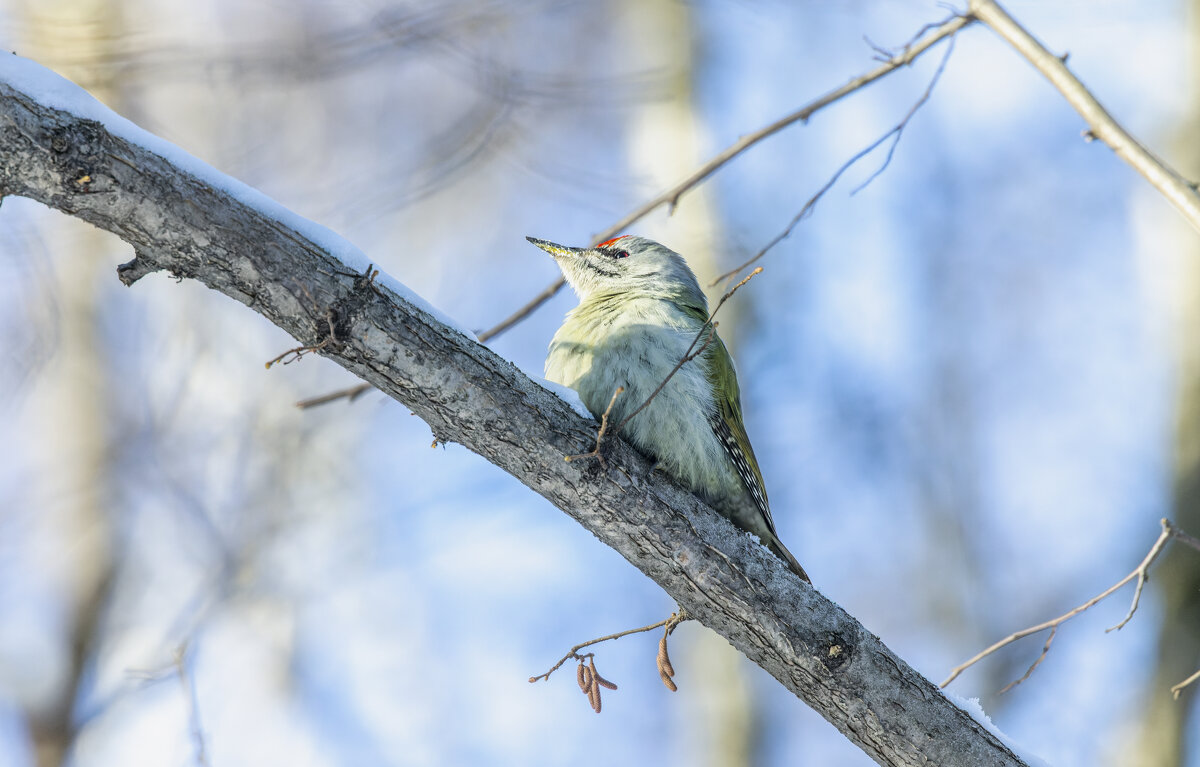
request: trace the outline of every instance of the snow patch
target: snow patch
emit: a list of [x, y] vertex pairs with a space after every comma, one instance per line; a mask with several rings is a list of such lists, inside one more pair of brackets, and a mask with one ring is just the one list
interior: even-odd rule
[[968, 713], [981, 725], [998, 739], [1011, 751], [1031, 767], [1052, 767], [1049, 763], [1018, 745], [995, 725], [982, 708], [978, 698], [963, 698], [943, 690], [943, 694], [959, 707]]
[[593, 415], [584, 404], [576, 391], [567, 386], [530, 374], [526, 371], [522, 371], [529, 377], [544, 388], [555, 394], [562, 400], [572, 407], [576, 413], [585, 418], [595, 420]]

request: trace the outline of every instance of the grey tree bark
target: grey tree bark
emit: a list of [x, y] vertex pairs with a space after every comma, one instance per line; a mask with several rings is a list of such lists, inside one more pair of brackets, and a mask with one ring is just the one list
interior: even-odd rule
[[562, 456], [584, 452], [594, 444], [596, 425], [487, 348], [451, 328], [386, 287], [358, 274], [301, 234], [139, 146], [110, 133], [104, 125], [42, 104], [15, 86], [0, 82], [0, 194], [25, 196], [110, 231], [132, 245], [136, 256], [117, 270], [127, 286], [156, 271], [197, 280], [249, 306], [297, 339], [402, 402], [430, 425], [436, 439], [459, 442], [505, 470], [563, 510], [664, 588], [690, 615], [718, 633], [822, 715], [879, 764], [1023, 766], [1022, 760], [841, 608], [795, 578], [777, 558], [660, 473], [622, 441], [608, 443], [608, 461], [565, 462]]

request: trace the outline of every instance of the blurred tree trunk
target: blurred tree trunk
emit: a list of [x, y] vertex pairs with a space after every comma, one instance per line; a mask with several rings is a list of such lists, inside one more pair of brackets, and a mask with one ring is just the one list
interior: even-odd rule
[[[1162, 621], [1156, 652], [1147, 661], [1147, 683], [1143, 692], [1143, 716], [1118, 763], [1138, 767], [1183, 767], [1190, 748], [1193, 759], [1198, 741], [1188, 727], [1197, 695], [1197, 684], [1190, 685], [1176, 701], [1169, 690], [1200, 668], [1200, 558], [1195, 551], [1182, 546], [1170, 547], [1151, 576], [1162, 605]], [[1170, 280], [1160, 280], [1151, 301], [1170, 307], [1176, 358], [1176, 432], [1174, 450], [1174, 497], [1170, 518], [1188, 532], [1200, 529], [1200, 323], [1200, 246], [1194, 232], [1169, 211], [1160, 212], [1164, 221], [1150, 221], [1145, 228], [1168, 233], [1154, 241], [1147, 271], [1162, 272], [1162, 258], [1170, 257]], [[1187, 178], [1200, 178], [1200, 148], [1194, 140], [1200, 128], [1200, 99], [1194, 91], [1190, 115], [1176, 131], [1174, 160]], [[1200, 74], [1200, 0], [1189, 2], [1189, 35], [1193, 79]], [[1164, 244], [1174, 257], [1164, 251]]]
[[[111, 283], [106, 262], [93, 254], [112, 245], [112, 237], [80, 221], [57, 221], [53, 232], [44, 229], [48, 252], [55, 256], [45, 302], [57, 308], [57, 345], [29, 398], [31, 408], [52, 438], [38, 441], [32, 448], [43, 451], [30, 499], [38, 524], [53, 526], [62, 556], [50, 565], [65, 616], [57, 685], [49, 696], [28, 704], [29, 729], [38, 767], [55, 767], [66, 762], [78, 728], [75, 710], [86, 668], [96, 648], [113, 573], [112, 532], [110, 517], [112, 458], [108, 445], [111, 385], [100, 318], [100, 292]], [[113, 82], [96, 75], [110, 69], [95, 65], [112, 56], [124, 33], [121, 0], [25, 0], [19, 10], [27, 37], [20, 41], [21, 52], [45, 63], [84, 86], [115, 109], [123, 108]]]
[[[695, 7], [677, 0], [623, 0], [618, 7], [631, 65], [652, 75], [659, 97], [638, 103], [631, 111], [627, 138], [629, 170], [649, 197], [673, 185], [697, 167], [706, 155], [702, 141], [704, 121], [694, 99], [696, 68], [694, 44], [698, 34]], [[727, 641], [711, 631], [683, 631], [676, 634], [690, 667], [706, 670], [690, 678], [685, 706], [684, 751], [687, 763], [717, 767], [742, 767], [758, 763], [762, 716], [753, 694], [744, 659]], [[642, 222], [637, 232], [665, 242], [684, 255], [704, 285], [721, 271], [715, 252], [720, 230], [717, 206], [713, 205], [710, 184], [689, 192], [667, 221]], [[732, 348], [736, 345], [737, 301], [722, 308], [721, 333]]]
[[[926, 384], [914, 409], [906, 438], [913, 463], [914, 497], [923, 527], [924, 549], [908, 560], [908, 582], [918, 585], [924, 619], [966, 647], [985, 647], [1012, 629], [1007, 617], [978, 597], [991, 591], [986, 565], [991, 559], [986, 551], [993, 545], [991, 523], [983, 512], [985, 490], [980, 486], [985, 460], [981, 445], [986, 438], [981, 420], [987, 405], [979, 402], [978, 362], [970, 347], [981, 322], [971, 300], [970, 280], [977, 279], [978, 264], [961, 256], [970, 246], [964, 243], [963, 222], [968, 219], [965, 208], [957, 207], [967, 194], [947, 194], [942, 239], [921, 255], [921, 341], [911, 353], [919, 359]], [[995, 717], [1012, 699], [995, 692], [1022, 673], [1026, 659], [981, 664], [971, 669], [974, 689], [982, 691], [984, 708]], [[936, 574], [929, 572], [928, 562], [935, 559], [942, 563]], [[942, 183], [949, 183], [955, 174], [945, 170]]]

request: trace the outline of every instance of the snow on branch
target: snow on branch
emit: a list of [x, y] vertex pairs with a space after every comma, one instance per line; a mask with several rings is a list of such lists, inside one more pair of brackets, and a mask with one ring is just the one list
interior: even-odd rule
[[80, 89], [30, 61], [0, 55], [0, 194], [28, 197], [113, 233], [130, 244], [136, 256], [117, 270], [126, 285], [156, 271], [191, 278], [240, 301], [295, 337], [300, 345], [330, 359], [399, 400], [429, 424], [437, 440], [459, 442], [505, 470], [562, 509], [664, 588], [688, 614], [713, 629], [821, 714], [872, 758], [884, 765], [1022, 765], [1026, 763], [849, 615], [791, 574], [780, 560], [653, 468], [621, 440], [611, 440], [608, 464], [563, 461], [594, 442], [596, 423], [460, 330], [396, 281], [374, 271], [363, 254], [343, 240], [110, 112]]

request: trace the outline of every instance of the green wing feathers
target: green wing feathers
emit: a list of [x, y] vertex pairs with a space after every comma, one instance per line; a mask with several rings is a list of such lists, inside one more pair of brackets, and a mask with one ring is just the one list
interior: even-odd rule
[[725, 444], [743, 482], [766, 521], [768, 527], [774, 535], [775, 528], [769, 507], [764, 481], [744, 426], [740, 403], [740, 392], [733, 363], [727, 350], [720, 338], [714, 335], [707, 351], [709, 366], [708, 376], [715, 395], [719, 424], [714, 424], [714, 429]]
[[[733, 363], [724, 344], [714, 331], [704, 352], [708, 367], [708, 380], [714, 394], [716, 411], [710, 418], [710, 424], [754, 505], [766, 527], [764, 532], [760, 524], [728, 509], [722, 512], [730, 515], [734, 523], [754, 533], [804, 581], [811, 583], [810, 578], [798, 561], [779, 540], [770, 511], [764, 481], [744, 426], [740, 403], [740, 392]], [[709, 319], [703, 306], [684, 305], [684, 310], [703, 324]], [[703, 337], [709, 337], [706, 330]]]

